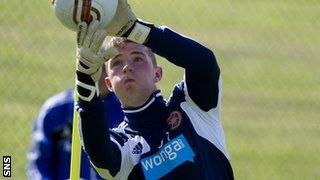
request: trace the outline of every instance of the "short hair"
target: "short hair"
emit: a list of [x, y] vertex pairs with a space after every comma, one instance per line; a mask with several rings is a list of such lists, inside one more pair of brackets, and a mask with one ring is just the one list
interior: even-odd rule
[[[123, 48], [126, 43], [134, 43], [138, 44], [137, 43], [130, 40], [126, 38], [122, 37], [114, 37], [112, 38], [111, 38], [107, 45], [107, 49], [109, 47], [115, 47], [119, 49]], [[150, 48], [146, 47], [147, 51], [147, 55], [150, 57], [154, 68], [158, 67], [157, 66], [157, 62], [156, 59], [155, 54]]]

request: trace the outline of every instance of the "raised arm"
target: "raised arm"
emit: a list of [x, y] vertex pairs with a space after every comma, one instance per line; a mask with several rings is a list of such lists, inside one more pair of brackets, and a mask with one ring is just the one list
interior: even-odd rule
[[152, 49], [157, 54], [164, 57], [176, 65], [185, 68], [185, 78], [189, 95], [192, 99], [202, 110], [207, 111], [217, 106], [219, 89], [218, 84], [220, 73], [220, 71], [214, 55], [212, 51], [195, 41], [185, 36], [183, 36], [171, 30], [166, 27], [151, 27], [151, 30], [146, 42], [145, 45]]
[[78, 110], [80, 117], [80, 128], [82, 143], [83, 147], [89, 158], [91, 162], [96, 167], [102, 169], [108, 169], [110, 174], [113, 176], [120, 170], [121, 158], [121, 153], [119, 149], [115, 143], [111, 141], [110, 132], [107, 127], [109, 127], [108, 121], [105, 120], [105, 113], [102, 100], [98, 96], [91, 101], [92, 102], [87, 102], [80, 99], [78, 105]]
[[[102, 29], [98, 29], [99, 21], [92, 21], [88, 27], [86, 23], [79, 23], [77, 58], [77, 82], [76, 80], [77, 88], [77, 93], [79, 97], [78, 106], [77, 110], [78, 110], [80, 117], [80, 131], [82, 144], [90, 160], [95, 167], [101, 169], [108, 169], [110, 174], [113, 176], [120, 170], [121, 156], [120, 151], [115, 143], [111, 141], [109, 131], [107, 127], [109, 127], [106, 117], [102, 100], [99, 94], [98, 82], [100, 78], [103, 64], [106, 58], [107, 60], [109, 55], [112, 56], [115, 52], [111, 49], [103, 54], [99, 54], [98, 51], [107, 33]], [[101, 176], [105, 177], [102, 173]]]

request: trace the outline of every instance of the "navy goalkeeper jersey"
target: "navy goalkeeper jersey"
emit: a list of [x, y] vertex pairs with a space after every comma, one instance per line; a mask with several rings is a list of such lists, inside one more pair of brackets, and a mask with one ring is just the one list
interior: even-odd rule
[[140, 107], [129, 109], [123, 109], [125, 116], [124, 121], [116, 128], [105, 130], [104, 114], [101, 101], [98, 97], [91, 102], [79, 101], [79, 111], [81, 119], [82, 142], [91, 162], [101, 176], [107, 179], [211, 179], [233, 179], [233, 174], [228, 153], [226, 148], [224, 134], [220, 119], [221, 91], [221, 84], [220, 71], [213, 52], [193, 40], [176, 33], [165, 27], [152, 27], [147, 41], [145, 45], [160, 56], [164, 57], [172, 63], [185, 69], [185, 74], [183, 80], [173, 88], [172, 94], [168, 101], [164, 100], [159, 90], [153, 93], [145, 104]]

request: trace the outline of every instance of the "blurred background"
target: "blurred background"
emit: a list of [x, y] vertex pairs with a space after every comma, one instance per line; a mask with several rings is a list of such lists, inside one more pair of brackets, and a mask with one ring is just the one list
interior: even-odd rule
[[[202, 0], [139, 0], [130, 2], [138, 17], [159, 25], [165, 25], [202, 43], [214, 51], [221, 69], [223, 81], [223, 94], [222, 117], [228, 149], [231, 156], [236, 179], [320, 179], [320, 42], [320, 0], [216, 0], [212, 1]], [[75, 33], [62, 26], [53, 13], [49, 0], [0, 0], [0, 7], [0, 156], [12, 155], [12, 179], [25, 179], [27, 160], [26, 155], [31, 143], [32, 124], [46, 98], [74, 85], [75, 53]], [[164, 95], [169, 97], [173, 85], [181, 80], [183, 73], [181, 69], [170, 66], [165, 59], [159, 58], [159, 62], [164, 68], [164, 79], [159, 85]]]

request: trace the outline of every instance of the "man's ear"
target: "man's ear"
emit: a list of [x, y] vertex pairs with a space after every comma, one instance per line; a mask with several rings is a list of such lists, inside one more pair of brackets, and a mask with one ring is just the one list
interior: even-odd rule
[[156, 69], [154, 81], [155, 83], [159, 82], [162, 78], [162, 68], [158, 66], [157, 68], [156, 66]]
[[107, 75], [107, 78], [106, 76], [104, 80], [105, 84], [110, 92], [113, 92], [111, 81], [109, 77]]

